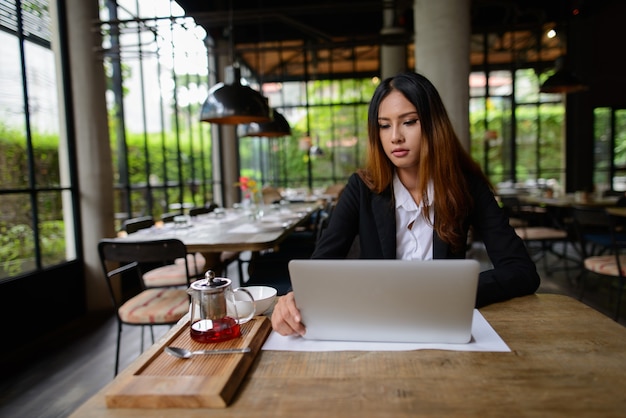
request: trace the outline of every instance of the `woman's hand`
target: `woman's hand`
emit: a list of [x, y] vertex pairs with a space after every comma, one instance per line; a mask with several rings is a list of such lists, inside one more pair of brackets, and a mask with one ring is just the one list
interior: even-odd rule
[[304, 325], [300, 322], [301, 318], [300, 313], [296, 305], [293, 292], [290, 292], [279, 298], [273, 310], [271, 317], [272, 328], [281, 335], [304, 335], [306, 331]]

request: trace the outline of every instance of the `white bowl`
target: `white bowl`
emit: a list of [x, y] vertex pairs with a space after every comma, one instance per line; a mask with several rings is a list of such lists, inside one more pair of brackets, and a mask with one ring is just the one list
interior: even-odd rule
[[244, 289], [248, 290], [253, 297], [254, 298], [256, 307], [255, 312], [256, 315], [261, 315], [272, 307], [276, 298], [277, 294], [277, 289], [269, 286], [243, 286]]

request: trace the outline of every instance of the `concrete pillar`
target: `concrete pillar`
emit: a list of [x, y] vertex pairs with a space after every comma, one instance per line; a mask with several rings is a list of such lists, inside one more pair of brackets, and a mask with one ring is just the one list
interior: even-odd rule
[[415, 70], [427, 77], [435, 86], [441, 95], [455, 130], [465, 148], [469, 150], [469, 98], [470, 48], [471, 25], [470, 14], [470, 0], [414, 0], [415, 49]]
[[238, 138], [236, 132], [237, 125], [219, 125], [218, 129], [220, 133], [216, 141], [220, 151], [219, 156], [220, 161], [213, 161], [214, 172], [221, 169], [221, 173], [222, 185], [221, 189], [223, 194], [222, 199], [222, 206], [231, 208], [233, 204], [240, 201], [239, 190], [236, 184], [239, 180], [239, 155]]
[[[240, 201], [239, 188], [235, 185], [239, 180], [240, 165], [239, 162], [239, 143], [236, 129], [238, 125], [228, 125], [212, 124], [213, 152], [213, 158], [212, 162], [213, 172], [213, 183], [215, 202], [225, 207], [232, 207], [233, 204]], [[227, 41], [219, 40], [218, 46], [215, 50], [217, 67], [220, 81], [225, 79], [225, 68], [233, 64]]]
[[407, 39], [404, 28], [398, 25], [396, 13], [395, 0], [383, 0], [384, 9], [383, 10], [383, 27], [380, 33], [383, 39], [380, 50], [381, 74], [381, 78], [385, 79], [407, 70]]
[[[65, 9], [66, 15], [57, 20], [58, 13], [64, 9], [57, 9], [56, 1], [50, 1], [52, 22], [66, 22], [69, 63], [69, 76], [73, 109], [67, 109], [67, 115], [74, 115], [74, 129], [76, 137], [77, 171], [80, 175], [78, 181], [78, 191], [79, 195], [85, 272], [87, 309], [91, 311], [111, 309], [111, 303], [99, 260], [97, 245], [101, 238], [115, 236], [113, 197], [112, 185], [114, 185], [105, 96], [105, 77], [102, 59], [96, 52], [101, 49], [102, 41], [100, 34], [95, 25], [99, 18], [99, 7], [98, 0], [65, 0]], [[52, 30], [56, 38], [53, 42], [56, 59], [56, 69], [59, 87], [63, 85], [61, 53], [58, 48], [63, 46], [59, 43], [58, 30]], [[66, 132], [62, 131], [61, 143], [67, 142]], [[64, 119], [60, 125], [65, 126]]]

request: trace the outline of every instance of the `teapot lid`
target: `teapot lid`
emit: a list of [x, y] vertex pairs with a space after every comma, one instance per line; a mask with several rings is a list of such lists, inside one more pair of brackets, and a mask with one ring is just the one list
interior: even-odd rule
[[215, 273], [211, 270], [208, 270], [205, 274], [205, 278], [201, 280], [196, 281], [191, 284], [191, 288], [195, 290], [206, 291], [210, 292], [213, 290], [217, 291], [223, 289], [231, 284], [231, 280], [226, 278], [221, 278], [215, 277]]

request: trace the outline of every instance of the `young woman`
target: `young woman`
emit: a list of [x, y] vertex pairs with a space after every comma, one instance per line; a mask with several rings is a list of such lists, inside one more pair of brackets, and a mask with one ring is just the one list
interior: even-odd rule
[[[469, 229], [484, 243], [493, 268], [480, 273], [476, 307], [536, 292], [539, 285], [539, 276], [523, 242], [509, 225], [509, 220], [497, 203], [488, 180], [459, 142], [437, 90], [425, 76], [410, 72], [386, 79], [377, 88], [370, 103], [368, 115], [368, 166], [351, 176], [331, 216], [329, 225], [319, 240], [312, 258], [345, 258], [357, 236], [360, 248], [360, 258], [375, 259], [448, 259], [465, 257]], [[292, 292], [279, 299], [272, 315], [272, 327], [282, 335], [306, 333]]]

